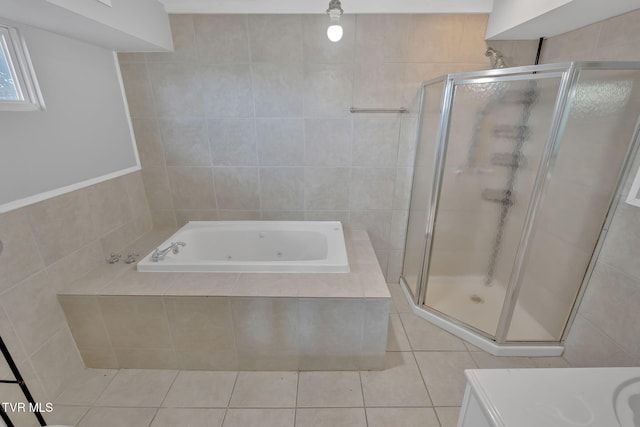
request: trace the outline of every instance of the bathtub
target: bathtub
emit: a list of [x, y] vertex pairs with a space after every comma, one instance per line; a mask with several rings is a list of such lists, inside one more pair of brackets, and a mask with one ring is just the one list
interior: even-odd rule
[[317, 273], [349, 273], [349, 267], [342, 223], [333, 221], [193, 221], [185, 225], [158, 247], [162, 250], [173, 242], [184, 242], [185, 246], [180, 248], [177, 254], [170, 252], [161, 260], [156, 262], [152, 260], [153, 251], [144, 257], [137, 265], [138, 272], [204, 272]]

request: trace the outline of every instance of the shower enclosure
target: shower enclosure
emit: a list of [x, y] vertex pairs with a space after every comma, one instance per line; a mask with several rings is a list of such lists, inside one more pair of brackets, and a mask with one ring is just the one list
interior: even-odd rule
[[417, 314], [495, 355], [559, 355], [562, 351], [562, 343], [588, 278], [617, 198], [618, 190], [636, 150], [640, 104], [640, 63], [607, 63], [585, 62], [510, 68], [450, 75], [422, 84], [415, 165], [401, 283]]

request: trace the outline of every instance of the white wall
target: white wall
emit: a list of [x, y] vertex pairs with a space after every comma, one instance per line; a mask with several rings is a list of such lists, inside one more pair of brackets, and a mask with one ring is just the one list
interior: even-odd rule
[[554, 36], [579, 28], [586, 25], [640, 8], [640, 0], [529, 0], [494, 0], [493, 8], [488, 22], [486, 36], [487, 40], [528, 40]]
[[163, 5], [156, 0], [110, 0], [111, 7], [95, 0], [0, 0], [0, 16], [9, 19], [93, 44], [117, 51], [166, 51], [172, 49], [172, 42], [168, 19]]
[[139, 164], [130, 129], [128, 114], [122, 94], [118, 68], [113, 53], [107, 50], [24, 25], [16, 25], [26, 40], [47, 108], [43, 111], [31, 112], [0, 112], [0, 213], [5, 211], [96, 182], [103, 178], [138, 169]]

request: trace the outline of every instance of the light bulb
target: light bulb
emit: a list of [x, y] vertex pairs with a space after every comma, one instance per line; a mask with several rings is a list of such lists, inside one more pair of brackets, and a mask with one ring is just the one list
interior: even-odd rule
[[331, 42], [336, 42], [340, 41], [343, 35], [343, 29], [341, 25], [337, 24], [333, 24], [328, 27], [327, 32], [327, 36]]

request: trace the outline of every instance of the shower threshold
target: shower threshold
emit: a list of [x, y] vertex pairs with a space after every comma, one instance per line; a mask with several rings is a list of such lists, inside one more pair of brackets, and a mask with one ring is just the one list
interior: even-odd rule
[[[499, 283], [492, 282], [492, 286], [484, 286], [482, 276], [466, 276], [464, 277], [435, 277], [430, 280], [427, 293], [431, 310], [416, 305], [402, 277], [400, 284], [412, 310], [415, 314], [475, 346], [495, 356], [523, 356], [536, 357], [561, 355], [564, 349], [562, 345], [554, 342], [554, 338], [528, 313], [518, 306], [515, 311], [510, 332], [511, 336], [522, 336], [534, 334], [542, 341], [546, 339], [550, 342], [519, 342], [499, 343], [462, 324], [467, 323], [488, 334], [493, 335], [496, 329], [505, 294], [505, 288]], [[438, 312], [445, 313], [452, 318], [460, 319], [457, 321], [443, 317]]]

